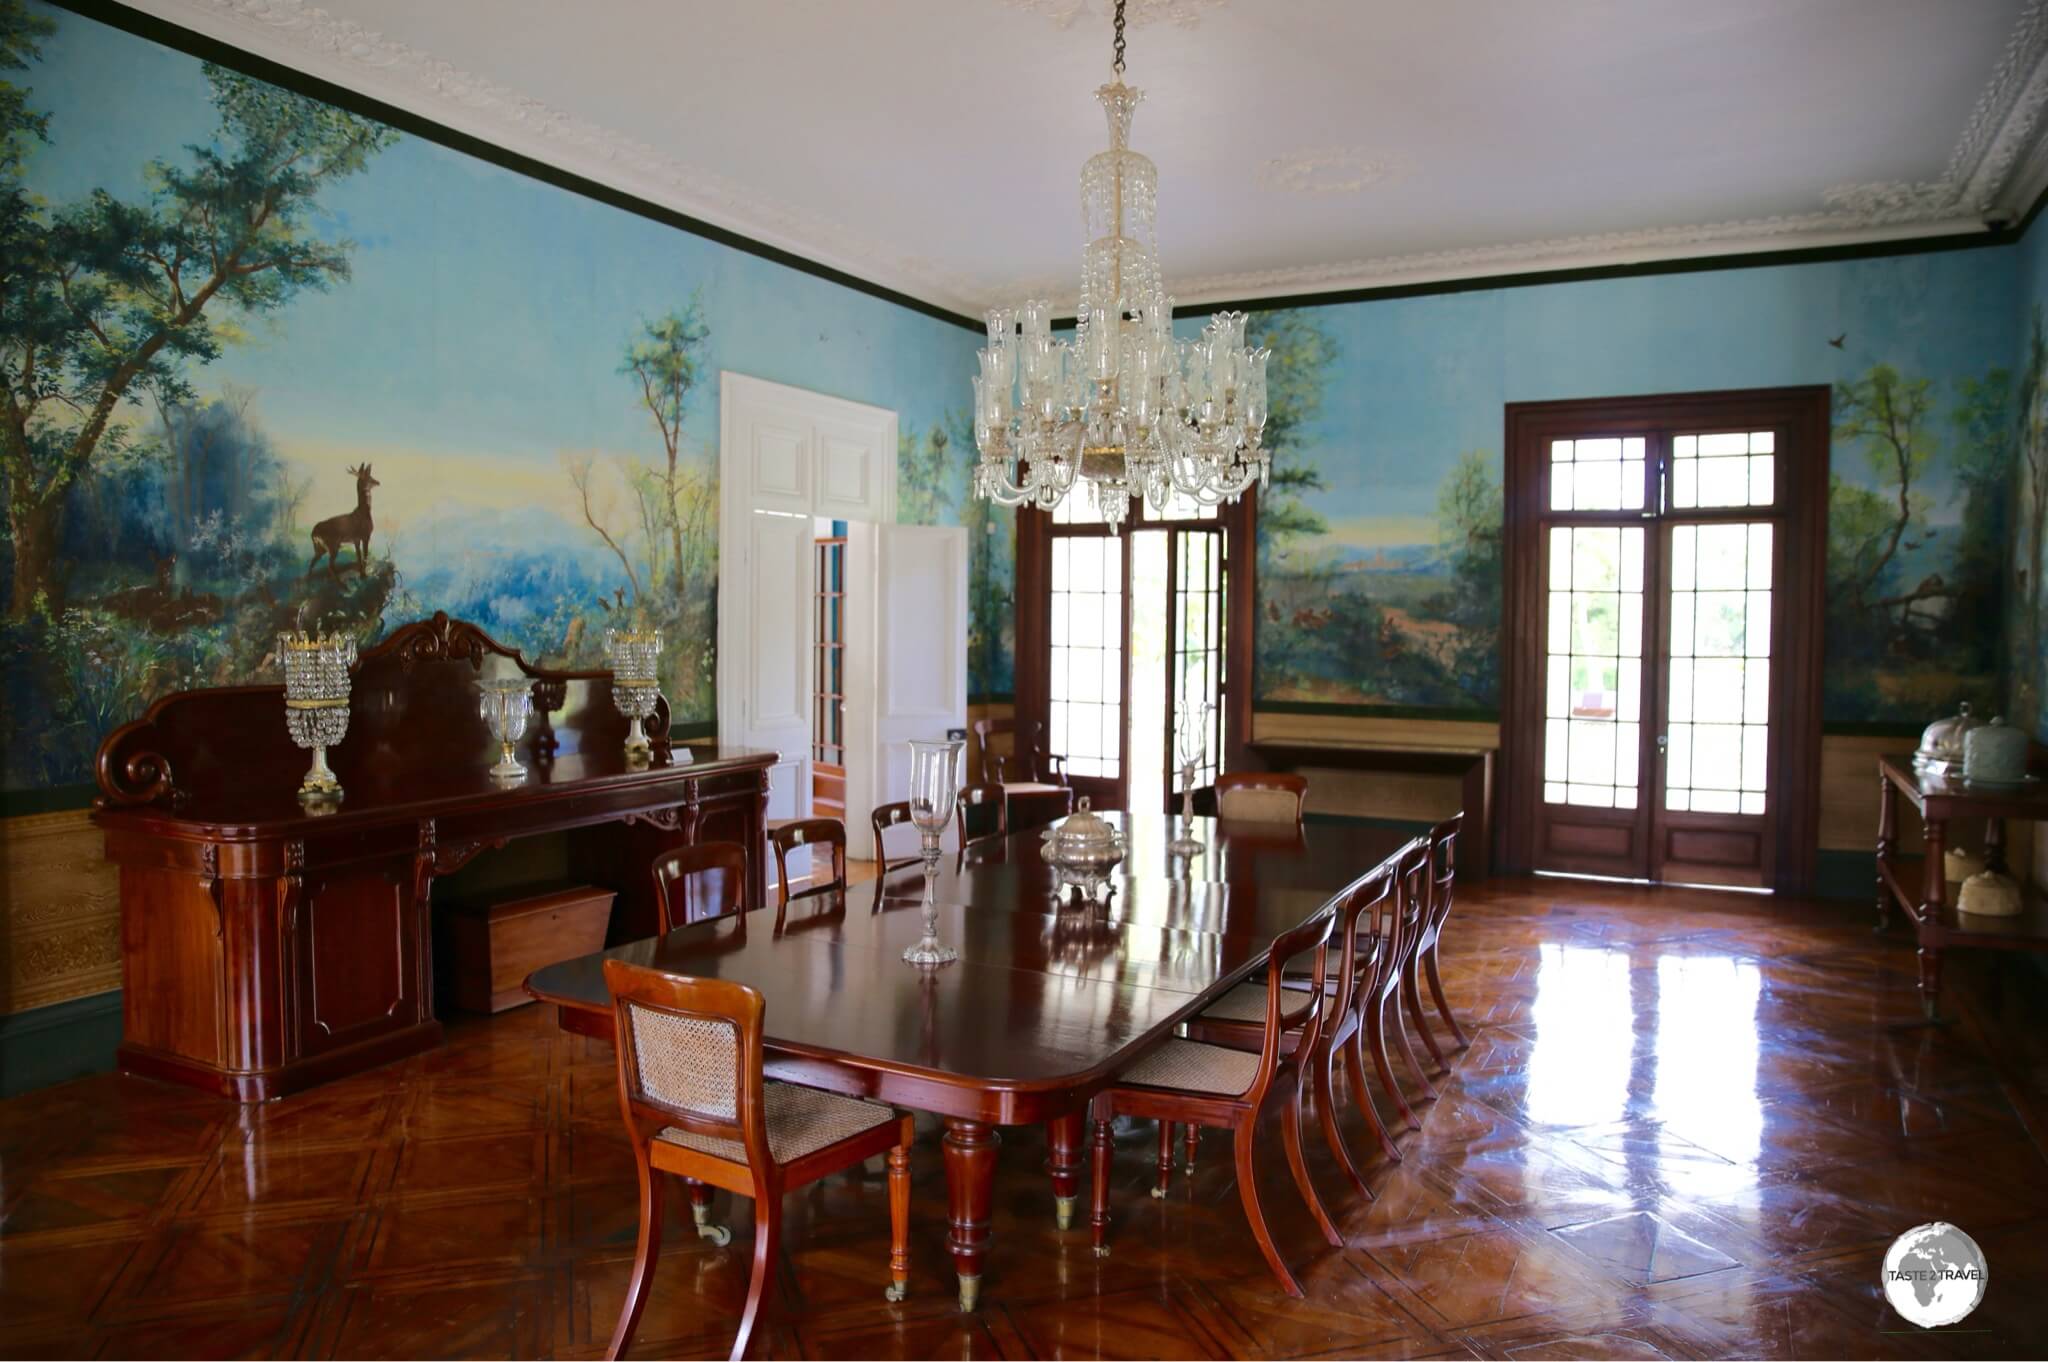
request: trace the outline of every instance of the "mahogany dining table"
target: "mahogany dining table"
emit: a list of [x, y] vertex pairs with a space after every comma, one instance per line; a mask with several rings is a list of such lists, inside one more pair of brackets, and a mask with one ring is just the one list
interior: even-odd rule
[[939, 1115], [949, 1198], [949, 1236], [963, 1310], [976, 1308], [988, 1244], [998, 1126], [1046, 1123], [1058, 1224], [1068, 1229], [1079, 1188], [1085, 1112], [1090, 1098], [1135, 1059], [1260, 966], [1274, 937], [1309, 918], [1410, 844], [1413, 835], [1385, 826], [1327, 823], [1301, 827], [1193, 821], [1204, 851], [1184, 858], [1168, 849], [1180, 823], [1167, 815], [1108, 813], [1126, 835], [1126, 854], [1100, 903], [1058, 898], [1034, 828], [976, 846], [959, 866], [950, 855], [934, 881], [941, 940], [959, 950], [958, 961], [931, 969], [904, 963], [901, 952], [921, 936], [922, 869], [899, 870], [876, 895], [863, 890], [793, 902], [786, 918], [770, 908], [707, 921], [536, 970], [525, 983], [531, 996], [556, 1006], [563, 1029], [610, 1040], [614, 1022], [602, 961], [615, 958], [673, 973], [738, 980], [763, 992], [767, 1076]]

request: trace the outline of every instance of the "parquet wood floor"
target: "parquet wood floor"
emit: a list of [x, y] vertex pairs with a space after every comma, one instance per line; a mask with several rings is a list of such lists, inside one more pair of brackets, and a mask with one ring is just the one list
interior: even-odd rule
[[[1311, 1133], [1312, 1173], [1339, 1216], [1345, 1247], [1326, 1247], [1289, 1187], [1277, 1137], [1265, 1139], [1262, 1198], [1308, 1299], [1283, 1298], [1246, 1237], [1225, 1149], [1210, 1140], [1164, 1202], [1150, 1198], [1156, 1140], [1150, 1126], [1118, 1130], [1110, 1258], [1092, 1257], [1086, 1228], [1055, 1230], [1039, 1130], [1005, 1131], [983, 1310], [963, 1317], [954, 1306], [935, 1130], [917, 1148], [912, 1293], [902, 1306], [885, 1303], [887, 1214], [881, 1169], [829, 1180], [791, 1198], [779, 1296], [761, 1342], [776, 1357], [2040, 1356], [2048, 1350], [2039, 1284], [2048, 1278], [2048, 1008], [2041, 979], [2018, 960], [1954, 960], [1948, 1028], [1917, 1027], [1913, 953], [1903, 939], [1872, 937], [1867, 911], [1707, 893], [1520, 880], [1466, 887], [1444, 943], [1445, 981], [1474, 1038], [1393, 1166], [1348, 1108], [1342, 1123], [1379, 1199], [1360, 1205]], [[455, 1021], [444, 1049], [289, 1100], [246, 1109], [134, 1078], [99, 1076], [0, 1103], [0, 1355], [71, 1357], [595, 1356], [613, 1322], [634, 1241], [634, 1180], [619, 1124], [609, 1051], [559, 1033], [543, 1008], [491, 1018]], [[636, 1347], [637, 1356], [723, 1356], [746, 1283], [748, 1209], [718, 1200], [735, 1236], [724, 1250], [675, 1227]], [[1878, 1262], [1892, 1235], [1933, 1218], [1957, 1222], [1984, 1246], [1992, 1270], [1987, 1304], [1955, 1331], [1925, 1334], [1892, 1315], [1878, 1291]]]

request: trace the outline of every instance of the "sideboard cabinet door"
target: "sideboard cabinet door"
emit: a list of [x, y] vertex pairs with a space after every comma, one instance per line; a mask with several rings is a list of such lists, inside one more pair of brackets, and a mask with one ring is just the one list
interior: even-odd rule
[[292, 1058], [309, 1058], [418, 1025], [432, 1008], [423, 986], [425, 905], [417, 902], [409, 864], [306, 872], [301, 890], [287, 905], [287, 957], [292, 963], [289, 1007]]

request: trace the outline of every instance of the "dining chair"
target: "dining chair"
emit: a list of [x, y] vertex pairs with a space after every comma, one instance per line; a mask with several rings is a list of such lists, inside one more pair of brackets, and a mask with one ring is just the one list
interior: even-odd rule
[[[1288, 1105], [1280, 1129], [1294, 1182], [1329, 1244], [1340, 1247], [1343, 1242], [1309, 1179], [1300, 1141], [1300, 1057], [1314, 1053], [1321, 1029], [1329, 943], [1335, 919], [1333, 905], [1273, 940], [1266, 972], [1264, 1034], [1257, 1053], [1172, 1036], [1127, 1066], [1093, 1100], [1092, 1236], [1096, 1256], [1107, 1256], [1108, 1196], [1112, 1156], [1111, 1123], [1117, 1114], [1231, 1130], [1239, 1195], [1254, 1237], [1285, 1293], [1300, 1299], [1304, 1292], [1273, 1243], [1260, 1206], [1254, 1178], [1255, 1129], [1267, 1100], [1278, 1089]], [[1304, 956], [1313, 956], [1308, 993], [1285, 986], [1286, 969]], [[1279, 1039], [1299, 1013], [1301, 1035], [1292, 1054], [1284, 1053]]]
[[906, 828], [916, 831], [911, 821], [910, 804], [906, 799], [874, 807], [871, 814], [871, 824], [874, 836], [877, 873], [875, 880], [875, 904], [878, 909], [882, 901], [887, 881], [896, 872], [921, 863], [921, 855], [915, 851], [907, 855], [891, 858], [887, 853], [886, 834], [891, 830]]
[[[776, 860], [778, 885], [778, 922], [793, 899], [844, 893], [847, 884], [845, 824], [834, 818], [809, 818], [780, 824], [770, 829], [769, 836]], [[815, 870], [815, 848], [829, 847], [831, 854], [831, 878], [792, 893], [789, 866], [790, 852], [805, 847], [813, 849], [812, 865]]]
[[1001, 785], [979, 784], [966, 786], [960, 791], [956, 805], [956, 819], [959, 845], [958, 863], [964, 867], [968, 848], [978, 844], [999, 841], [1008, 834], [1007, 801]]
[[[1421, 1122], [1395, 1079], [1387, 1039], [1387, 1005], [1399, 991], [1404, 973], [1411, 964], [1427, 909], [1430, 864], [1427, 838], [1419, 838], [1401, 851], [1395, 861], [1396, 901], [1380, 945], [1388, 963], [1365, 1002], [1363, 1037], [1354, 1037], [1354, 1052], [1361, 1041], [1370, 1049], [1381, 1083], [1406, 1125], [1419, 1131]], [[1430, 1097], [1437, 1096], [1413, 1053], [1404, 1029], [1398, 1034], [1410, 1064]], [[1395, 1002], [1393, 1024], [1401, 1027], [1401, 1007]], [[1362, 1081], [1362, 1064], [1354, 1064], [1354, 1082]]]
[[1303, 776], [1282, 772], [1221, 772], [1214, 783], [1218, 819], [1225, 821], [1297, 824], [1301, 822], [1307, 782]]
[[1462, 812], [1435, 825], [1427, 835], [1429, 854], [1428, 886], [1429, 900], [1413, 962], [1404, 979], [1404, 1004], [1439, 1071], [1448, 1073], [1449, 1065], [1425, 1019], [1421, 1003], [1421, 988], [1425, 975], [1437, 1011], [1452, 1034], [1456, 1051], [1468, 1048], [1470, 1044], [1447, 1002], [1441, 981], [1438, 952], [1442, 931], [1453, 905], [1455, 878], [1456, 840], [1462, 824]]
[[[1341, 1051], [1349, 1058], [1354, 1037], [1362, 1030], [1364, 1001], [1392, 960], [1382, 950], [1382, 930], [1397, 910], [1399, 891], [1391, 863], [1358, 880], [1341, 895], [1335, 910], [1335, 938], [1339, 945], [1339, 961], [1326, 986], [1321, 1031], [1305, 1061], [1321, 1131], [1340, 1168], [1364, 1198], [1374, 1199], [1338, 1129], [1334, 1091], [1336, 1057]], [[1256, 1051], [1264, 1042], [1266, 989], [1261, 983], [1240, 984], [1186, 1025], [1188, 1038]], [[1359, 1072], [1352, 1084], [1356, 1101], [1389, 1161], [1400, 1162], [1403, 1155], [1392, 1141]], [[1282, 1017], [1281, 1050], [1292, 1055], [1306, 1036], [1307, 1007]], [[1164, 1195], [1170, 1179], [1170, 1139], [1164, 1139], [1156, 1195]], [[1306, 999], [1310, 981], [1290, 972], [1286, 986]]]
[[[998, 786], [1005, 794], [1006, 822], [1016, 829], [1040, 826], [1072, 812], [1074, 798], [1065, 769], [1065, 757], [1050, 753], [1043, 744], [1043, 726], [1033, 720], [1020, 724], [1015, 719], [977, 719], [972, 726], [981, 756], [981, 783]], [[993, 740], [1008, 738], [1009, 752], [999, 752]]]
[[713, 841], [678, 847], [657, 856], [651, 866], [660, 933], [665, 934], [683, 925], [745, 912], [747, 861], [745, 847], [733, 842]]
[[660, 1249], [664, 1184], [658, 1174], [675, 1175], [753, 1199], [755, 1238], [749, 1291], [730, 1357], [744, 1357], [778, 1266], [783, 1194], [886, 1152], [891, 1226], [888, 1300], [901, 1301], [907, 1293], [911, 1118], [887, 1106], [783, 1082], [767, 1082], [763, 1070], [764, 995], [735, 981], [674, 975], [610, 958], [603, 969], [613, 1001], [619, 1093], [640, 1185], [638, 1242], [627, 1293], [605, 1357], [623, 1356], [644, 1310]]

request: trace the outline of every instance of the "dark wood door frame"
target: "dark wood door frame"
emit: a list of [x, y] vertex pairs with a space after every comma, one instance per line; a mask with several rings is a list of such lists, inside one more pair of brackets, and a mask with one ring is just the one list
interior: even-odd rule
[[[1246, 491], [1237, 502], [1218, 507], [1218, 519], [1223, 525], [1225, 585], [1222, 673], [1223, 737], [1218, 770], [1244, 767], [1252, 723], [1252, 643], [1255, 633], [1257, 488]], [[1050, 624], [1048, 607], [1051, 571], [1052, 518], [1049, 513], [1020, 507], [1017, 516], [1015, 715], [1021, 729], [1032, 721], [1049, 729], [1050, 679]], [[1129, 554], [1126, 541], [1124, 586], [1125, 724], [1128, 728]], [[1135, 528], [1168, 528], [1184, 522], [1162, 521], [1140, 523], [1135, 500], [1132, 515], [1124, 526], [1123, 539]]]
[[[1533, 866], [1543, 720], [1542, 643], [1547, 619], [1538, 573], [1522, 569], [1544, 550], [1536, 536], [1544, 511], [1543, 459], [1549, 440], [1670, 426], [1774, 426], [1788, 433], [1790, 458], [1779, 458], [1776, 478], [1791, 529], [1783, 554], [1783, 618], [1805, 626], [1776, 631], [1773, 643], [1775, 749], [1768, 778], [1777, 854], [1773, 888], [1784, 893], [1806, 893], [1813, 881], [1818, 836], [1823, 644], [1831, 390], [1822, 385], [1507, 404], [1505, 413], [1503, 691], [1497, 863], [1505, 873], [1525, 872]], [[1660, 521], [1616, 512], [1615, 523], [1642, 523], [1655, 533]], [[1646, 772], [1643, 782], [1646, 802], [1652, 783]], [[1653, 650], [1646, 635], [1646, 668]]]

